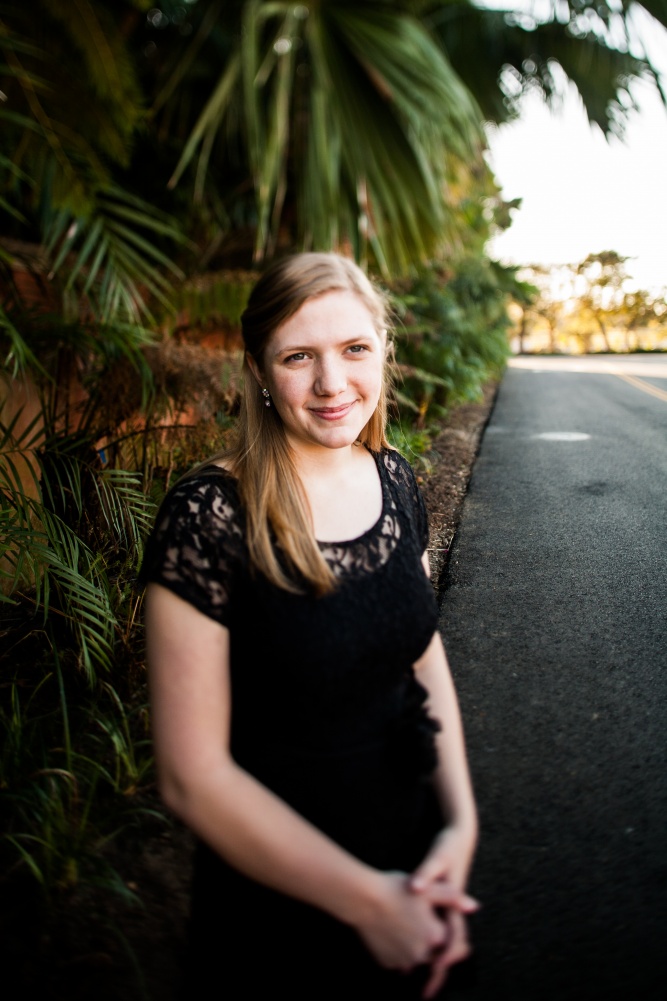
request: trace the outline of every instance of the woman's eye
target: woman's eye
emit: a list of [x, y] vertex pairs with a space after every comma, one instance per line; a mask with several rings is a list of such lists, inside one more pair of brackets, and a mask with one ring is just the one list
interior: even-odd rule
[[364, 352], [368, 350], [366, 345], [360, 344], [350, 346], [349, 350], [353, 353], [360, 353]]
[[297, 352], [285, 358], [285, 362], [298, 361], [303, 360], [306, 356], [305, 352]]

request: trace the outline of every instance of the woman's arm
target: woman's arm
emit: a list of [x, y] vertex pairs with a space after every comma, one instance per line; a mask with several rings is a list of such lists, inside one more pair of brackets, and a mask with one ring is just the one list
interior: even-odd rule
[[229, 752], [230, 712], [229, 635], [227, 630], [160, 585], [150, 584], [147, 595], [146, 620], [154, 736], [159, 785], [165, 802], [191, 829], [238, 870], [272, 888], [319, 907], [356, 929], [379, 963], [388, 967], [406, 969], [426, 960], [445, 939], [444, 925], [434, 912], [433, 904], [469, 910], [472, 905], [460, 889], [443, 885], [424, 895], [412, 893], [406, 874], [380, 872], [352, 857], [236, 764]]
[[[425, 652], [415, 666], [419, 680], [429, 693], [428, 709], [431, 715], [441, 723], [441, 730], [437, 737], [439, 763], [434, 777], [446, 824], [417, 870], [413, 874], [411, 884], [414, 893], [426, 893], [443, 881], [461, 891], [465, 889], [477, 841], [478, 831], [477, 813], [467, 761], [462, 724], [455, 690], [441, 637], [437, 631]], [[470, 954], [465, 917], [451, 909], [448, 914], [448, 944], [432, 962], [432, 974], [423, 997], [433, 997], [444, 981], [449, 968]], [[424, 568], [429, 573], [427, 554], [424, 554]]]
[[[441, 725], [440, 733], [436, 736], [439, 764], [435, 776], [436, 788], [447, 825], [446, 830], [456, 829], [465, 848], [465, 856], [457, 859], [450, 877], [460, 886], [465, 885], [477, 840], [478, 828], [477, 813], [467, 760], [463, 730], [458, 702], [446, 655], [440, 634], [436, 631], [423, 655], [414, 666], [420, 682], [428, 690], [428, 711]], [[430, 877], [430, 871], [421, 867], [414, 876]], [[426, 574], [430, 576], [428, 557], [426, 552], [422, 560]]]
[[[441, 723], [441, 730], [436, 737], [439, 763], [434, 778], [446, 823], [445, 834], [452, 840], [452, 832], [456, 831], [459, 850], [456, 858], [452, 858], [448, 878], [460, 887], [465, 886], [476, 843], [478, 829], [477, 814], [467, 760], [462, 726], [457, 699], [446, 656], [440, 635], [436, 631], [426, 651], [415, 667], [420, 683], [427, 689], [429, 713]], [[427, 859], [414, 876], [413, 883], [422, 879], [426, 881], [433, 877], [438, 862], [434, 857], [429, 864]]]

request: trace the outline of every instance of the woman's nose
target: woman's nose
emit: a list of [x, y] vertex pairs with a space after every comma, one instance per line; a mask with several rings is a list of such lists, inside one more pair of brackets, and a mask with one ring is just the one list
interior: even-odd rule
[[318, 395], [329, 396], [334, 396], [345, 390], [347, 383], [343, 362], [332, 359], [321, 359], [317, 369], [315, 385], [315, 391]]

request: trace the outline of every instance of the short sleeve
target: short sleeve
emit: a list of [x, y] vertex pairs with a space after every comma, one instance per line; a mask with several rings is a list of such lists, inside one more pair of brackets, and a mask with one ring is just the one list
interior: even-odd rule
[[148, 541], [140, 574], [140, 584], [159, 583], [220, 624], [228, 626], [235, 578], [242, 563], [245, 548], [242, 516], [234, 478], [216, 466], [179, 483], [165, 498]]
[[411, 522], [422, 553], [427, 549], [430, 536], [427, 511], [423, 497], [411, 465], [398, 451], [391, 450], [384, 453], [384, 461], [385, 467], [398, 489], [398, 496], [405, 515]]
[[428, 546], [430, 536], [426, 506], [412, 467], [406, 460], [404, 460], [408, 479], [414, 505], [414, 511], [418, 538], [420, 542], [422, 553], [426, 550]]

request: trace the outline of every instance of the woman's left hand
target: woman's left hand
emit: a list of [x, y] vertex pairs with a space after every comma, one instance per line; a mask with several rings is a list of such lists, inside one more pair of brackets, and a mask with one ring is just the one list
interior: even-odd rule
[[[466, 884], [476, 842], [476, 833], [453, 825], [444, 829], [436, 839], [423, 861], [411, 876], [410, 885], [412, 892], [428, 896], [438, 884], [447, 883], [462, 891]], [[430, 962], [431, 972], [422, 996], [426, 999], [434, 997], [445, 981], [450, 967], [468, 957], [471, 951], [468, 938], [466, 916], [449, 908], [445, 915], [447, 930], [447, 938], [442, 948], [438, 949]]]
[[476, 833], [455, 825], [447, 827], [438, 835], [424, 859], [412, 875], [410, 883], [412, 890], [417, 893], [426, 892], [431, 884], [439, 880], [444, 880], [463, 890], [466, 884], [475, 848], [476, 840]]
[[430, 965], [430, 976], [422, 993], [423, 999], [430, 999], [435, 997], [445, 981], [450, 967], [468, 958], [472, 950], [468, 938], [467, 921], [465, 915], [451, 909], [446, 914], [447, 939], [443, 947], [434, 952]]
[[434, 777], [435, 790], [444, 816], [450, 819], [448, 825], [437, 837], [421, 863], [412, 874], [410, 885], [412, 893], [425, 896], [443, 919], [448, 937], [444, 945], [434, 950], [430, 959], [431, 974], [424, 991], [424, 998], [434, 998], [445, 980], [450, 966], [466, 958], [470, 952], [464, 915], [457, 916], [451, 907], [438, 908], [436, 893], [445, 883], [456, 892], [464, 892], [477, 840], [477, 816], [465, 751], [463, 732], [454, 686], [440, 635], [436, 632], [423, 655], [415, 664], [418, 680], [428, 691], [428, 711], [442, 726], [436, 738], [439, 764]]

